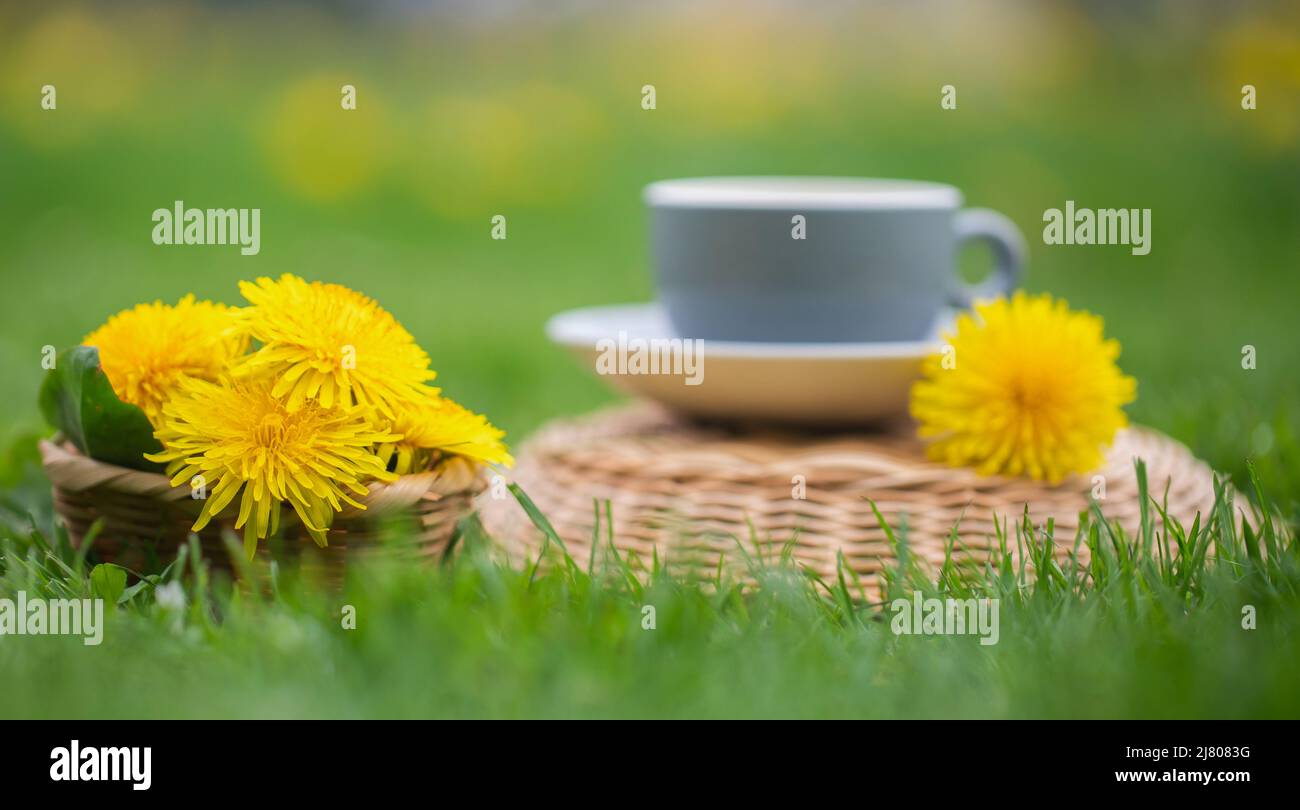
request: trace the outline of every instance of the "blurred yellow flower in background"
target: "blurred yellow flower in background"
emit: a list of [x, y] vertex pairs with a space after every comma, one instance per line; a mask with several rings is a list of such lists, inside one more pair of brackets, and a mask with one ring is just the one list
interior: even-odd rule
[[[362, 82], [356, 77], [313, 75], [296, 81], [279, 94], [267, 114], [256, 119], [263, 153], [270, 171], [293, 192], [310, 200], [322, 202], [345, 198], [363, 189], [374, 180], [391, 148], [390, 137], [386, 134], [387, 114], [377, 91], [383, 84]], [[343, 109], [343, 87], [350, 84], [356, 91], [356, 109]]]
[[247, 339], [234, 333], [234, 310], [224, 305], [206, 301], [196, 301], [193, 295], [186, 295], [174, 307], [158, 301], [148, 304], [141, 304], [110, 317], [105, 324], [84, 338], [80, 343], [99, 349], [100, 363], [119, 400], [139, 406], [156, 427], [164, 404], [185, 378], [214, 380], [247, 348]]
[[1237, 120], [1250, 125], [1242, 128], [1277, 149], [1293, 150], [1300, 137], [1300, 13], [1292, 10], [1289, 21], [1252, 19], [1241, 23], [1225, 32], [1219, 46], [1220, 57], [1211, 76], [1219, 91], [1229, 95], [1236, 114], [1240, 111], [1241, 87], [1248, 84], [1256, 89], [1256, 107], [1244, 113], [1250, 118]]
[[1102, 319], [1089, 313], [1070, 311], [1066, 302], [1047, 295], [1031, 296], [1019, 291], [1010, 299], [1003, 298], [977, 304], [974, 313], [958, 316], [955, 332], [944, 335], [950, 345], [924, 362], [922, 379], [913, 386], [911, 408], [931, 457], [954, 466], [973, 466], [981, 473], [1031, 477], [1057, 483], [1069, 474], [1095, 470], [1118, 430], [1128, 424], [1121, 407], [1135, 399], [1136, 380], [1123, 374], [1115, 362], [1121, 350], [1117, 341], [1104, 339]]
[[[748, 7], [742, 15], [722, 13], [701, 6], [655, 17], [653, 24], [616, 30], [610, 64], [636, 68], [619, 76], [626, 87], [640, 88], [643, 84], [655, 85], [657, 117], [648, 118], [638, 109], [643, 124], [663, 126], [677, 132], [703, 135], [748, 134], [759, 128], [772, 126], [797, 110], [814, 115], [820, 114], [817, 102], [827, 91], [830, 72], [819, 43], [825, 43], [827, 32], [815, 15], [789, 17], [778, 10]], [[640, 53], [634, 62], [622, 57], [628, 51]]]
[[406, 179], [413, 193], [441, 217], [454, 220], [481, 220], [510, 206], [554, 204], [590, 188], [592, 176], [599, 172], [600, 156], [597, 150], [607, 141], [607, 123], [601, 109], [584, 94], [558, 84], [539, 80], [500, 87], [486, 86], [473, 93], [441, 94], [429, 101], [412, 127], [404, 151], [410, 158]]
[[395, 481], [373, 451], [373, 445], [396, 440], [395, 436], [376, 430], [360, 410], [327, 408], [313, 402], [292, 411], [272, 391], [272, 379], [216, 384], [198, 380], [185, 380], [181, 392], [164, 406], [163, 425], [155, 434], [165, 448], [161, 453], [145, 455], [151, 462], [166, 463], [173, 487], [201, 475], [212, 486], [192, 530], [198, 532], [242, 492], [235, 529], [243, 529], [245, 553], [251, 558], [259, 541], [277, 531], [281, 503], [288, 501], [317, 545], [327, 546], [327, 531], [344, 503], [362, 509], [366, 508], [347, 493], [363, 496], [369, 491], [362, 483], [368, 480]]
[[447, 218], [481, 218], [483, 207], [492, 204], [500, 206], [517, 202], [535, 184], [525, 181], [529, 174], [527, 155], [530, 149], [531, 126], [522, 110], [506, 101], [485, 93], [481, 96], [441, 96], [432, 100], [424, 111], [422, 121], [414, 127], [414, 140], [407, 152], [413, 156], [411, 178], [415, 184], [414, 190], [434, 211]]
[[297, 412], [307, 401], [318, 401], [323, 408], [350, 408], [355, 404], [391, 420], [404, 406], [417, 405], [438, 392], [425, 384], [436, 376], [429, 366], [429, 357], [395, 318], [369, 297], [341, 285], [310, 282], [286, 272], [277, 281], [263, 276], [255, 282], [240, 282], [240, 291], [252, 306], [239, 311], [240, 331], [256, 339], [262, 345], [235, 364], [235, 376], [275, 377], [272, 396], [285, 397], [288, 412]]
[[[129, 119], [139, 93], [142, 70], [136, 50], [110, 19], [76, 7], [57, 9], [39, 19], [19, 37], [8, 54], [0, 47], [0, 83], [7, 101], [6, 118], [31, 145], [42, 147], [65, 145], [91, 136], [101, 124], [118, 126]], [[54, 120], [42, 106], [45, 86], [53, 86], [58, 118]]]
[[429, 469], [438, 454], [453, 454], [481, 462], [513, 465], [513, 461], [503, 441], [505, 433], [490, 424], [485, 416], [473, 412], [446, 398], [436, 398], [398, 413], [392, 427], [393, 432], [401, 435], [401, 440], [381, 446], [378, 451], [382, 460], [388, 465], [395, 456], [394, 472], [402, 474]]

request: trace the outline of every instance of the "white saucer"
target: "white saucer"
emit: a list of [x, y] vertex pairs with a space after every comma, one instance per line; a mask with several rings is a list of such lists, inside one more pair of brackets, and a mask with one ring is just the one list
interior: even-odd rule
[[[617, 389], [659, 402], [680, 411], [708, 418], [818, 425], [852, 425], [890, 420], [906, 414], [912, 383], [920, 377], [922, 359], [942, 346], [938, 334], [952, 322], [953, 313], [945, 313], [927, 340], [914, 342], [833, 343], [782, 343], [702, 341], [699, 384], [690, 386], [686, 373], [606, 373], [600, 375]], [[600, 356], [622, 341], [629, 353], [646, 352], [645, 344], [632, 341], [678, 338], [658, 303], [583, 308], [558, 314], [548, 321], [546, 333], [553, 342], [565, 347], [595, 372]]]

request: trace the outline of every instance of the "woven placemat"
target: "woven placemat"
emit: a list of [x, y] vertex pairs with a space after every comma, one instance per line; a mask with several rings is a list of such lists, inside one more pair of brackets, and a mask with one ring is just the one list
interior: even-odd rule
[[[649, 561], [655, 551], [662, 560], [714, 569], [721, 554], [728, 567], [744, 561], [736, 539], [753, 555], [752, 537], [776, 552], [794, 538], [794, 560], [825, 577], [835, 575], [839, 552], [850, 567], [871, 584], [882, 567], [893, 564], [893, 552], [866, 498], [872, 498], [895, 529], [905, 520], [913, 556], [930, 563], [941, 563], [951, 530], [960, 517], [958, 558], [985, 560], [994, 534], [994, 520], [1020, 520], [1026, 505], [1035, 524], [1054, 517], [1058, 558], [1072, 549], [1079, 513], [1087, 508], [1100, 476], [1104, 477], [1103, 513], [1133, 532], [1139, 524], [1139, 500], [1134, 458], [1146, 460], [1150, 493], [1160, 500], [1168, 484], [1169, 513], [1187, 525], [1198, 510], [1206, 516], [1213, 505], [1213, 473], [1182, 444], [1154, 430], [1134, 427], [1120, 432], [1100, 471], [1052, 486], [1026, 479], [984, 476], [930, 462], [907, 424], [883, 433], [817, 434], [748, 430], [696, 424], [651, 405], [635, 404], [545, 426], [521, 447], [514, 477], [552, 523], [575, 559], [585, 566], [591, 553], [595, 501], [610, 500], [615, 548]], [[542, 537], [512, 500], [483, 499], [484, 523], [515, 561], [537, 555]]]

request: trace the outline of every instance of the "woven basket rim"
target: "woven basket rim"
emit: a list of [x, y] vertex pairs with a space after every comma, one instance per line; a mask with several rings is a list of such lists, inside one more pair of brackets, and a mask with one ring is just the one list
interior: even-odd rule
[[[89, 458], [60, 435], [38, 442], [44, 470], [55, 487], [74, 492], [97, 490], [151, 498], [164, 503], [178, 502], [191, 499], [190, 489], [184, 485], [172, 486], [169, 478], [161, 473], [133, 469]], [[363, 515], [372, 519], [403, 513], [423, 501], [434, 501], [460, 494], [476, 494], [486, 486], [481, 466], [460, 456], [449, 456], [433, 470], [404, 475], [392, 482], [371, 481], [366, 484], [367, 494], [358, 498], [365, 510], [346, 505], [337, 517], [344, 519]], [[237, 504], [232, 503], [223, 513]]]

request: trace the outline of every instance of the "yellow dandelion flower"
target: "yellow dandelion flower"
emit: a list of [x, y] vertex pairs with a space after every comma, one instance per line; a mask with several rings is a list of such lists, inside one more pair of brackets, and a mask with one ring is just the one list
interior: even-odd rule
[[983, 474], [1024, 475], [1058, 484], [1067, 474], [1095, 470], [1117, 431], [1128, 423], [1121, 407], [1135, 399], [1136, 382], [1118, 369], [1119, 343], [1103, 338], [1103, 319], [1085, 312], [1071, 312], [1064, 301], [1017, 292], [1010, 300], [1004, 298], [977, 304], [974, 313], [958, 317], [955, 333], [946, 334], [952, 353], [932, 355], [923, 364], [923, 378], [914, 385], [910, 409], [932, 458], [953, 465], [973, 466]]
[[440, 453], [459, 455], [476, 461], [512, 465], [513, 459], [503, 441], [505, 433], [489, 423], [485, 416], [477, 414], [446, 398], [434, 398], [419, 406], [400, 411], [393, 423], [393, 432], [401, 435], [400, 441], [380, 445], [379, 455], [386, 464], [395, 456], [395, 473], [404, 474], [429, 468]]
[[214, 380], [247, 348], [247, 339], [232, 331], [234, 310], [221, 304], [195, 300], [194, 295], [186, 295], [174, 307], [157, 301], [151, 304], [142, 304], [114, 315], [102, 326], [84, 338], [81, 344], [98, 348], [101, 365], [118, 399], [141, 408], [156, 428], [164, 404], [185, 378]]
[[424, 384], [434, 378], [427, 355], [393, 316], [368, 297], [341, 285], [307, 281], [286, 273], [277, 280], [261, 277], [256, 283], [240, 282], [241, 293], [253, 305], [240, 312], [241, 328], [261, 343], [260, 347], [240, 361], [235, 370], [237, 376], [274, 377], [273, 396], [285, 397], [289, 412], [297, 412], [307, 401], [316, 401], [325, 408], [349, 408], [357, 404], [391, 419], [403, 404], [415, 404], [438, 391]]
[[396, 441], [401, 437], [374, 429], [360, 411], [325, 407], [311, 401], [291, 412], [284, 401], [272, 393], [271, 379], [215, 383], [190, 379], [182, 383], [182, 390], [163, 407], [163, 426], [155, 434], [164, 446], [163, 452], [146, 456], [151, 460], [166, 464], [173, 487], [199, 476], [209, 488], [203, 509], [192, 530], [198, 531], [242, 492], [235, 529], [243, 528], [245, 552], [251, 557], [259, 541], [277, 530], [281, 503], [288, 501], [313, 539], [323, 547], [335, 513], [345, 504], [365, 508], [347, 493], [364, 496], [366, 479], [395, 480], [372, 450], [374, 445]]

